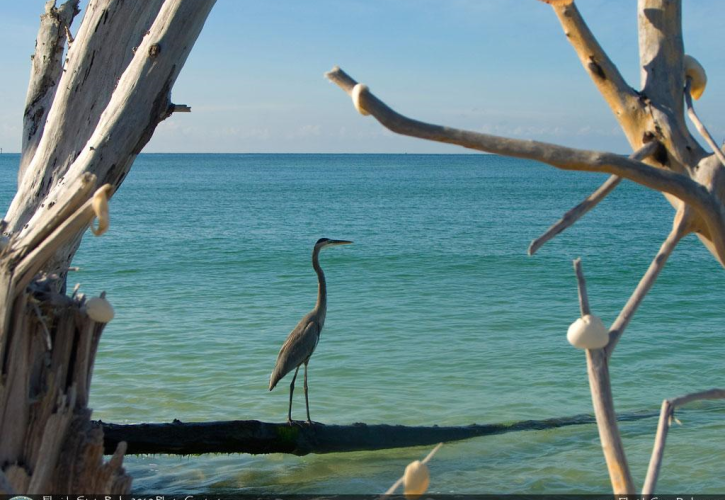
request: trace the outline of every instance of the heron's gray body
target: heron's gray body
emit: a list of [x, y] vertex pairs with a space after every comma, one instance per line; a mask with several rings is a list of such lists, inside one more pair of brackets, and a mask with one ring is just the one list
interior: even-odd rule
[[323, 238], [316, 243], [312, 255], [312, 263], [318, 277], [318, 293], [317, 302], [313, 310], [304, 316], [290, 334], [279, 351], [275, 367], [270, 377], [269, 390], [273, 389], [281, 379], [294, 369], [295, 373], [290, 386], [290, 399], [288, 415], [288, 420], [292, 422], [291, 415], [292, 397], [294, 389], [294, 385], [299, 367], [304, 364], [305, 368], [304, 384], [308, 423], [310, 420], [308, 399], [307, 374], [307, 365], [318, 344], [321, 332], [325, 322], [327, 298], [325, 276], [319, 264], [319, 252], [325, 247], [352, 243], [344, 240], [331, 240]]
[[302, 319], [289, 335], [279, 352], [276, 364], [270, 379], [269, 390], [271, 391], [281, 379], [285, 377], [289, 372], [303, 364], [308, 362], [313, 353], [319, 341], [321, 331], [324, 324], [324, 315], [320, 323], [314, 309]]

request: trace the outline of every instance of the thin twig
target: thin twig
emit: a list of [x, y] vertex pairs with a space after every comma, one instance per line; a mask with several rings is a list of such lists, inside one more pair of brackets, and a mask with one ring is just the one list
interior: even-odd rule
[[725, 389], [716, 389], [710, 390], [686, 395], [671, 399], [665, 399], [662, 404], [656, 437], [645, 481], [642, 492], [642, 496], [648, 496], [653, 494], [655, 489], [661, 467], [668, 432], [675, 409], [688, 403], [698, 400], [702, 400], [725, 399]]
[[660, 248], [645, 274], [610, 328], [608, 345], [604, 348], [607, 358], [610, 358], [618, 342], [642, 301], [654, 284], [659, 274], [664, 267], [668, 259], [681, 239], [690, 232], [690, 219], [688, 208], [677, 211], [672, 229]]
[[[528, 250], [528, 255], [532, 256], [542, 246], [576, 222], [593, 208], [618, 186], [622, 179], [616, 175], [612, 175], [595, 191], [583, 201], [569, 211], [558, 221], [554, 224], [541, 236], [533, 241]], [[644, 144], [644, 146], [628, 157], [636, 161], [640, 161], [652, 155], [660, 145], [655, 141]]]
[[712, 136], [697, 115], [694, 109], [692, 98], [690, 91], [692, 80], [688, 77], [686, 81], [685, 90], [685, 98], [688, 116], [704, 139], [713, 151], [724, 167], [725, 165], [725, 155], [717, 144]]
[[591, 313], [586, 286], [586, 282], [581, 263], [581, 258], [576, 258], [573, 262], [574, 267], [577, 279], [579, 300], [581, 316], [583, 317], [591, 314]]

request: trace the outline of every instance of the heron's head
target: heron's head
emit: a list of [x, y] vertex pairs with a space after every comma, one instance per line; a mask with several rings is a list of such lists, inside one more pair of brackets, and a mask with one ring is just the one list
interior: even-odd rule
[[315, 245], [315, 249], [319, 251], [325, 248], [334, 246], [352, 244], [352, 241], [342, 240], [335, 240], [326, 238], [322, 238], [317, 241]]

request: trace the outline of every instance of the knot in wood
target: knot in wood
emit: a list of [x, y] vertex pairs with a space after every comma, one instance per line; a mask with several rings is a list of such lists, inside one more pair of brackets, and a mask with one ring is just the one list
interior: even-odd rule
[[149, 57], [154, 58], [156, 57], [160, 54], [161, 50], [161, 46], [158, 44], [152, 44], [149, 49]]

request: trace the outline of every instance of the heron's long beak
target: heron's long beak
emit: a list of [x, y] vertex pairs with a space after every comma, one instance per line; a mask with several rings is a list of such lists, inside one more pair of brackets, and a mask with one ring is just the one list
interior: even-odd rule
[[329, 240], [327, 244], [331, 246], [344, 245], [350, 244], [354, 243], [352, 241], [342, 240]]

